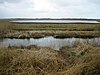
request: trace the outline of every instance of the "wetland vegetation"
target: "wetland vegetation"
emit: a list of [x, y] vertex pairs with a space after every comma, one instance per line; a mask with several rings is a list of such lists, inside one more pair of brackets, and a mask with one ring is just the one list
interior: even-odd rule
[[98, 37], [100, 36], [99, 32], [100, 34], [100, 23], [98, 24], [93, 24], [89, 23], [91, 24], [85, 24], [87, 23], [83, 24], [78, 23], [74, 24], [68, 24], [70, 23], [66, 24], [64, 24], [60, 23], [62, 24], [56, 23], [27, 23], [29, 24], [25, 23], [13, 23], [6, 20], [7, 21], [0, 21], [0, 26], [1, 26], [0, 28], [1, 32], [6, 32], [6, 31], [8, 28], [7, 35], [4, 35], [4, 37], [8, 37], [11, 38], [9, 37], [17, 38], [21, 37], [22, 38], [28, 38], [29, 36], [29, 38], [33, 37], [31, 38], [35, 37], [33, 38], [37, 37], [35, 38], [40, 37], [51, 36], [60, 38], [69, 37], [81, 37], [85, 38], [90, 37], [88, 38], [94, 37]]
[[[80, 43], [79, 40], [77, 40], [73, 43], [73, 47], [69, 46], [63, 46], [58, 50], [48, 47], [41, 47], [33, 44], [25, 46], [20, 45], [20, 46], [15, 45], [4, 47], [0, 45], [0, 75], [98, 75], [100, 74], [100, 40], [96, 40], [96, 42], [99, 42], [98, 45], [99, 43], [98, 47], [97, 45], [92, 45], [88, 43]], [[42, 38], [47, 36], [51, 36], [56, 38], [60, 38], [62, 42], [63, 39], [61, 39], [62, 38], [74, 37], [75, 38], [83, 38], [87, 39], [92, 38], [100, 38], [100, 23], [96, 24], [92, 23], [66, 23], [68, 24], [64, 23], [23, 23], [9, 22], [12, 20], [0, 20], [0, 42], [1, 44], [3, 40], [7, 39], [26, 39], [30, 41], [30, 38]], [[94, 42], [95, 40], [91, 41]], [[13, 40], [11, 41], [14, 42]], [[42, 41], [43, 43], [43, 40]]]
[[100, 74], [100, 47], [94, 47], [90, 45], [88, 45], [76, 43], [76, 45], [72, 48], [67, 46], [62, 48], [60, 51], [56, 51], [52, 49], [48, 48], [43, 48], [35, 46], [21, 47], [14, 47], [4, 48], [0, 48], [0, 75], [84, 75], [96, 75]]

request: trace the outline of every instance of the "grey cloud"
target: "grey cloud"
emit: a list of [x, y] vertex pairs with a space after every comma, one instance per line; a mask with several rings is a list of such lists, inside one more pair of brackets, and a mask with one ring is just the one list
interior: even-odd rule
[[[45, 0], [43, 1], [48, 1], [49, 4], [50, 2], [50, 6], [51, 6], [55, 5], [53, 6], [58, 10], [57, 12], [51, 11], [53, 12], [48, 11], [44, 12], [46, 11], [39, 10], [37, 7], [36, 9], [38, 9], [38, 11], [36, 10], [34, 10], [34, 0], [0, 0], [1, 5], [0, 6], [0, 18], [5, 17], [82, 17], [80, 18], [84, 17], [82, 18], [87, 17], [96, 18], [100, 18], [100, 13], [99, 15], [100, 11], [99, 9], [100, 4], [100, 0]], [[38, 0], [36, 1], [38, 1], [37, 3], [40, 1]], [[7, 6], [6, 4], [5, 2], [7, 2]]]
[[48, 0], [51, 2], [61, 6], [78, 6], [84, 4], [83, 2], [87, 1], [85, 0]]
[[11, 3], [17, 3], [22, 1], [24, 0], [0, 0], [1, 5], [2, 4], [6, 2]]
[[64, 0], [66, 1], [58, 0], [51, 0], [51, 2], [56, 4], [59, 5], [64, 6], [68, 6], [68, 4], [69, 6], [68, 1]]
[[88, 0], [88, 1], [93, 3], [98, 4], [100, 5], [100, 0]]

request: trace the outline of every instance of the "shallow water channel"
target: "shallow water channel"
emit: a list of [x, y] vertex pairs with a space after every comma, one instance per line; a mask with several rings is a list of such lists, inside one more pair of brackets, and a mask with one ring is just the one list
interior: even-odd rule
[[0, 45], [4, 47], [13, 46], [24, 46], [35, 45], [41, 47], [47, 47], [51, 48], [55, 50], [59, 50], [61, 48], [65, 46], [69, 46], [72, 47], [75, 43], [77, 41], [81, 43], [91, 44], [92, 45], [96, 46], [100, 46], [100, 37], [98, 38], [92, 38], [88, 39], [90, 38], [85, 39], [81, 38], [62, 38], [64, 39], [59, 38], [55, 38], [51, 36], [48, 36], [50, 37], [46, 37], [37, 39], [32, 38], [28, 39], [9, 39], [11, 38], [0, 39]]

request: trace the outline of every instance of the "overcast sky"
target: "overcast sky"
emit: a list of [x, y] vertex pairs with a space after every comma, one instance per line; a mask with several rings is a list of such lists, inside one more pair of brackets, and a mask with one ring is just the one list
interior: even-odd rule
[[26, 17], [31, 18], [41, 17], [50, 18], [100, 18], [100, 0], [0, 0], [0, 18], [13, 18], [17, 17], [16, 18], [21, 17], [28, 18]]

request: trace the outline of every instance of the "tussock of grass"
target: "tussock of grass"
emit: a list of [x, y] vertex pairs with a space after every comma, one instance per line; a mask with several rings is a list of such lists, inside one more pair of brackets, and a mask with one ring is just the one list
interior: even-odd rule
[[100, 64], [99, 66], [100, 60], [100, 47], [94, 47], [90, 45], [81, 44], [77, 42], [75, 46], [71, 48], [72, 47], [64, 47], [59, 51], [55, 51], [49, 48], [39, 48], [35, 46], [23, 47], [24, 48], [18, 47], [2, 48], [0, 48], [0, 75], [95, 75], [95, 74], [99, 75], [100, 73]]
[[88, 55], [83, 57], [79, 60], [78, 59], [77, 63], [67, 70], [65, 74], [68, 75], [99, 75], [100, 73], [100, 54], [98, 55], [94, 55], [96, 54], [92, 55]]
[[48, 75], [51, 73], [57, 74], [56, 73], [61, 71], [65, 68], [64, 65], [65, 63], [58, 54], [58, 53], [55, 52], [55, 51], [48, 48], [42, 48], [38, 51], [39, 50], [35, 51], [23, 49], [0, 49], [0, 75]]
[[[71, 66], [62, 74], [67, 75], [99, 75], [100, 73], [100, 47], [94, 47], [90, 45], [82, 44], [81, 44], [77, 42], [77, 44], [72, 48], [70, 48], [66, 47], [62, 49], [62, 52], [65, 53], [64, 57], [67, 53], [67, 55], [70, 54], [69, 58], [73, 56], [74, 56], [74, 60], [72, 65], [71, 63]], [[69, 50], [70, 51], [65, 51], [65, 50]], [[72, 60], [71, 58], [70, 60]]]

